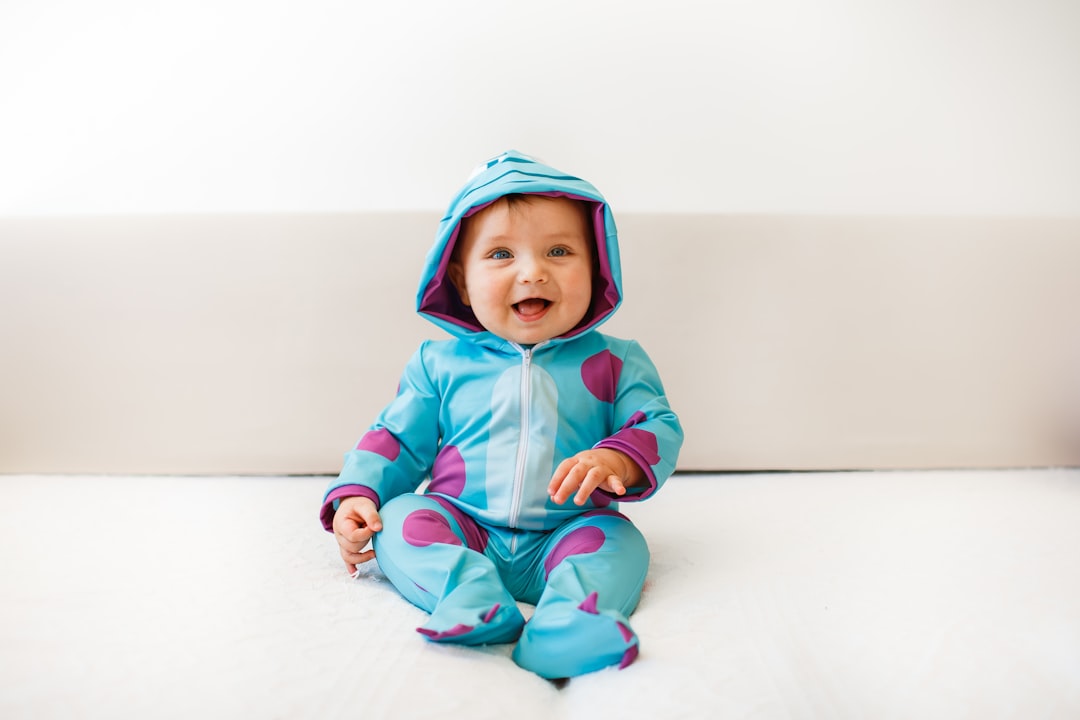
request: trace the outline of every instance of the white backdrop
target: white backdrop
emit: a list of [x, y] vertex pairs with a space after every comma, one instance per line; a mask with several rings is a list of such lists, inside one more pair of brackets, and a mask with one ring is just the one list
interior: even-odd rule
[[0, 0], [0, 432], [0, 472], [324, 472], [338, 470], [341, 452], [374, 417], [418, 340], [434, 330], [412, 312], [416, 274], [439, 214], [474, 164], [512, 146], [590, 179], [609, 197], [619, 219], [627, 303], [606, 330], [640, 339], [654, 357], [688, 430], [683, 469], [1017, 466], [1077, 464], [1080, 453], [1077, 308], [1080, 302], [1080, 2], [1074, 0], [805, 0], [529, 3], [425, 0], [397, 3], [348, 0]]
[[388, 2], [265, 0], [3, 0], [0, 4], [0, 215], [439, 210], [474, 163], [512, 146], [592, 179], [620, 211], [647, 212], [866, 214], [1077, 215], [1080, 207], [1080, 4], [1074, 0], [818, 0], [620, 2], [605, 0], [550, 0], [542, 4], [479, 0]]

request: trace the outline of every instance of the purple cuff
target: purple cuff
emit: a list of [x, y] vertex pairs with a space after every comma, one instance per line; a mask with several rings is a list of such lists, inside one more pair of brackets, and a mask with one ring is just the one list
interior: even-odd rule
[[597, 490], [617, 502], [631, 502], [643, 500], [650, 496], [657, 488], [657, 483], [651, 466], [639, 450], [616, 435], [608, 438], [596, 444], [594, 448], [605, 448], [618, 451], [626, 455], [641, 468], [648, 483], [646, 488], [637, 487], [627, 488], [627, 494], [621, 496], [601, 490]]
[[382, 504], [376, 492], [368, 487], [359, 485], [343, 485], [330, 492], [325, 499], [320, 512], [320, 520], [325, 530], [329, 532], [333, 532], [333, 519], [336, 511], [335, 502], [348, 497], [366, 497], [372, 500], [378, 509]]

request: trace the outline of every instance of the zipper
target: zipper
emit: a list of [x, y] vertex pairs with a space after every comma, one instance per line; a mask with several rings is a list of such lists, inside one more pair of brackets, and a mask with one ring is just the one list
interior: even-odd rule
[[[530, 425], [531, 385], [531, 370], [533, 353], [544, 343], [539, 343], [531, 348], [527, 348], [514, 344], [522, 355], [522, 363], [519, 402], [520, 402], [520, 431], [512, 490], [512, 499], [508, 521], [508, 527], [516, 529], [519, 520], [524, 490], [526, 463]], [[511, 553], [516, 548], [516, 535], [511, 540]]]

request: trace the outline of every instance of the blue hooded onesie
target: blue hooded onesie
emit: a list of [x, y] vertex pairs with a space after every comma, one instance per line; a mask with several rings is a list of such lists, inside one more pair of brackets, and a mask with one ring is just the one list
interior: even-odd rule
[[[616, 228], [607, 202], [592, 185], [511, 150], [480, 167], [450, 204], [427, 258], [417, 297], [418, 312], [446, 331], [453, 339], [424, 342], [408, 363], [395, 398], [345, 458], [344, 468], [325, 493], [320, 519], [329, 532], [340, 499], [365, 495], [377, 504], [384, 528], [372, 538], [379, 567], [405, 598], [432, 614], [418, 631], [432, 641], [472, 645], [518, 641], [512, 657], [521, 666], [547, 678], [571, 677], [613, 665], [626, 666], [638, 655], [638, 640], [627, 619], [638, 603], [650, 559], [643, 536], [613, 503], [650, 498], [674, 470], [683, 435], [653, 364], [638, 343], [607, 336], [595, 330], [621, 305], [621, 277]], [[507, 194], [537, 194], [586, 202], [596, 244], [591, 306], [582, 321], [568, 333], [526, 348], [485, 331], [454, 288], [447, 270], [462, 220]], [[560, 462], [594, 446], [619, 450], [640, 466], [648, 483], [619, 497], [598, 489], [583, 506], [553, 503], [546, 488]], [[516, 602], [535, 604], [534, 614], [526, 624]]]

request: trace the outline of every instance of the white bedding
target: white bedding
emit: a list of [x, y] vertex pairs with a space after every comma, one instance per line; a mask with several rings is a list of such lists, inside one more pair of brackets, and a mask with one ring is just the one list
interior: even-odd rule
[[0, 477], [0, 718], [573, 718], [1080, 718], [1080, 470], [720, 475], [676, 475], [650, 502], [623, 506], [649, 537], [654, 559], [641, 606], [633, 618], [643, 649], [633, 666], [577, 678], [561, 688], [515, 667], [506, 646], [470, 649], [432, 645], [413, 631], [423, 614], [400, 598], [371, 563], [357, 581], [349, 578], [315, 516], [326, 478]]

